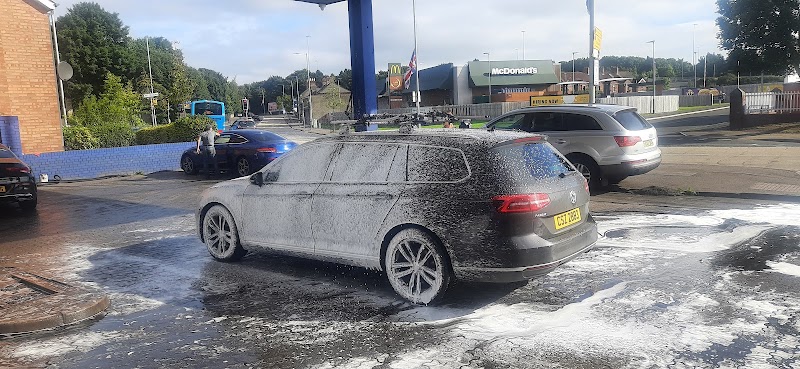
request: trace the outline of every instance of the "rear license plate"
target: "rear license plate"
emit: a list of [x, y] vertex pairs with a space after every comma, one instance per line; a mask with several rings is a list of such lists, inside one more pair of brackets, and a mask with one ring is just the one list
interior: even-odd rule
[[576, 208], [567, 212], [559, 214], [554, 217], [556, 231], [580, 222], [582, 218], [581, 217], [580, 208]]
[[0, 186], [0, 193], [5, 193], [6, 191], [6, 187], [4, 186]]
[[654, 146], [654, 140], [647, 140], [643, 141], [643, 144], [645, 148]]

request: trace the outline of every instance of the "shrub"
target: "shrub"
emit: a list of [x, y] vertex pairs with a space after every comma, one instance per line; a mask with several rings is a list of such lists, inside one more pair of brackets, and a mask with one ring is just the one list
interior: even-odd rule
[[63, 128], [63, 133], [65, 150], [78, 150], [93, 149], [99, 147], [99, 140], [93, 136], [91, 132], [87, 127], [71, 125]]
[[117, 147], [130, 146], [135, 144], [135, 136], [132, 127], [126, 123], [105, 123], [88, 127], [88, 128], [91, 133], [99, 142], [99, 147]]
[[141, 145], [148, 144], [171, 143], [194, 141], [200, 132], [205, 130], [208, 124], [214, 125], [214, 121], [206, 116], [188, 116], [180, 119], [171, 124], [152, 127], [144, 128], [136, 132], [136, 143]]

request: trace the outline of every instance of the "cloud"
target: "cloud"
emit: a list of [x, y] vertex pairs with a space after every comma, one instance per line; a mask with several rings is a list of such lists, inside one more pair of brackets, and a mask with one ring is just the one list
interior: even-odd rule
[[[102, 0], [98, 3], [109, 11], [118, 13], [133, 37], [162, 36], [179, 43], [189, 65], [217, 70], [241, 83], [262, 80], [274, 75], [284, 76], [305, 67], [306, 40], [309, 46], [311, 69], [331, 74], [350, 67], [349, 46], [349, 28], [346, 2], [329, 5], [323, 12], [316, 5], [288, 0], [235, 0], [226, 2], [206, 0]], [[445, 63], [464, 64], [471, 60], [485, 58], [484, 52], [490, 52], [493, 60], [516, 59], [523, 49], [522, 31], [525, 31], [525, 58], [532, 59], [570, 60], [575, 50], [581, 58], [588, 54], [589, 19], [584, 0], [565, 0], [548, 2], [524, 0], [506, 0], [495, 2], [480, 0], [416, 1], [419, 63], [422, 68]], [[596, 4], [596, 25], [603, 30], [603, 55], [649, 56], [653, 52], [647, 40], [656, 39], [656, 56], [691, 59], [693, 32], [698, 53], [718, 52], [715, 0], [605, 0]], [[376, 69], [385, 70], [388, 62], [408, 63], [414, 44], [413, 35], [412, 0], [373, 0]], [[56, 11], [61, 16], [78, 0], [64, 0]]]

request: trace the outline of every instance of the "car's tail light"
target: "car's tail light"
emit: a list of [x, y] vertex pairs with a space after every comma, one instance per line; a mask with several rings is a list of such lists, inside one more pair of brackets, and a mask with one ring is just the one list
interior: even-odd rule
[[5, 169], [9, 172], [25, 173], [28, 174], [31, 172], [29, 167], [10, 167]]
[[551, 203], [548, 194], [538, 193], [526, 194], [504, 195], [496, 196], [492, 198], [493, 204], [496, 210], [500, 213], [518, 213], [537, 212]]
[[628, 147], [633, 146], [642, 141], [640, 136], [616, 136], [614, 137], [619, 147]]
[[277, 153], [277, 148], [273, 147], [265, 147], [263, 148], [258, 148], [256, 151], [260, 153]]

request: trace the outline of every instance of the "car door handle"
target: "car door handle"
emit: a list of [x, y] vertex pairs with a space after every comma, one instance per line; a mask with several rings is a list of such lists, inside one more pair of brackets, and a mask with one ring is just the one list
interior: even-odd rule
[[302, 198], [308, 198], [312, 197], [312, 195], [311, 193], [307, 193], [303, 192], [305, 193], [298, 193], [294, 195], [295, 197]]
[[556, 143], [559, 144], [563, 144], [567, 143], [567, 141], [562, 139], [560, 139], [556, 140]]

